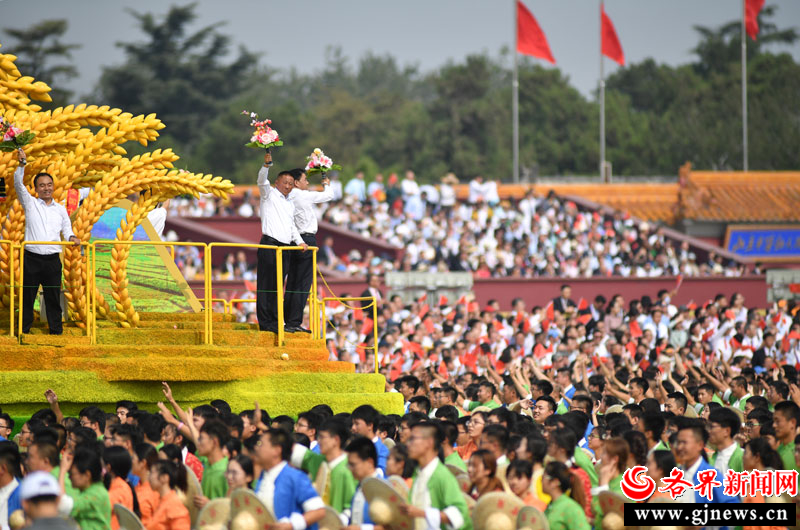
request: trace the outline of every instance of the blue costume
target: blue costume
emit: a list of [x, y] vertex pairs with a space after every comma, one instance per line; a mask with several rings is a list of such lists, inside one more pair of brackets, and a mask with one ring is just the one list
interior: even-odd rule
[[[312, 485], [307, 475], [303, 472], [286, 464], [275, 479], [271, 508], [275, 517], [279, 522], [290, 521], [292, 517], [302, 516], [307, 512], [322, 508], [324, 508], [324, 503]], [[262, 491], [268, 471], [264, 471], [257, 482], [255, 490], [269, 508], [270, 504], [267, 499], [262, 498]], [[317, 524], [308, 526], [308, 530], [317, 530]]]

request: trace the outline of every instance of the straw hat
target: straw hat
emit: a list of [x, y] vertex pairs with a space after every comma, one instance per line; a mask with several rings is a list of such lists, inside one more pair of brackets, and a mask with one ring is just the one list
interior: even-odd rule
[[[684, 530], [688, 527], [680, 526], [639, 526], [640, 530]], [[673, 504], [677, 502], [668, 497], [658, 497], [660, 498], [655, 498], [648, 501], [648, 504], [659, 503], [669, 504]]]
[[684, 415], [685, 417], [694, 418], [698, 418], [698, 416], [697, 412], [693, 406], [689, 406], [687, 405]]
[[479, 498], [472, 513], [473, 527], [477, 530], [514, 530], [516, 527], [516, 523], [520, 510], [524, 507], [524, 503], [517, 497], [503, 492], [493, 492], [486, 494]]
[[325, 512], [323, 517], [318, 523], [318, 530], [341, 530], [344, 526], [341, 521], [337, 512], [333, 508], [329, 506], [325, 506]]
[[549, 530], [549, 524], [544, 514], [536, 508], [532, 506], [524, 506], [520, 511], [517, 518], [517, 530]]
[[255, 530], [263, 528], [276, 522], [275, 518], [259, 498], [252, 491], [245, 488], [239, 488], [232, 493], [231, 498], [231, 505], [230, 530]]
[[452, 173], [448, 173], [448, 174], [441, 178], [441, 182], [445, 184], [456, 185], [460, 182], [458, 178]]
[[376, 524], [409, 530], [414, 527], [414, 522], [412, 518], [405, 515], [400, 511], [400, 507], [407, 505], [405, 498], [401, 497], [388, 481], [377, 478], [366, 478], [362, 485], [362, 489], [369, 506], [369, 515], [373, 522]]
[[400, 476], [396, 475], [392, 475], [386, 479], [392, 486], [401, 496], [402, 498], [407, 499], [410, 491], [408, 486], [405, 480]]
[[386, 437], [382, 441], [386, 447], [390, 450], [396, 446], [396, 443], [394, 439]]
[[116, 516], [119, 523], [119, 530], [144, 530], [143, 522], [130, 510], [126, 507], [120, 504], [114, 504], [113, 511]]
[[24, 513], [22, 509], [18, 509], [11, 513], [8, 520], [11, 530], [19, 530], [23, 528], [25, 524], [25, 517]]
[[228, 498], [218, 498], [210, 501], [202, 508], [198, 515], [197, 526], [198, 530], [222, 530], [227, 528], [227, 523], [230, 516], [231, 508], [231, 500]]
[[321, 497], [324, 493], [326, 484], [327, 484], [327, 480], [330, 469], [327, 462], [322, 462], [317, 472], [316, 478], [313, 482], [313, 487]]
[[451, 473], [455, 476], [457, 477], [459, 475], [464, 473], [463, 469], [459, 468], [459, 467], [452, 464], [446, 464], [446, 466]]
[[739, 407], [736, 407], [732, 405], [728, 405], [725, 407], [736, 413], [741, 423], [744, 423], [745, 420], [744, 413]]
[[184, 464], [186, 476], [187, 476], [187, 490], [184, 497], [181, 499], [184, 505], [188, 509], [192, 526], [194, 527], [198, 517], [199, 511], [194, 502], [196, 496], [202, 495], [202, 490], [201, 485], [194, 472], [189, 467]]
[[603, 530], [620, 530], [624, 528], [630, 528], [637, 529], [640, 527], [626, 527], [624, 523], [624, 505], [628, 502], [625, 497], [617, 493], [609, 491], [605, 491], [600, 493], [598, 497], [601, 509], [604, 514], [602, 525]]

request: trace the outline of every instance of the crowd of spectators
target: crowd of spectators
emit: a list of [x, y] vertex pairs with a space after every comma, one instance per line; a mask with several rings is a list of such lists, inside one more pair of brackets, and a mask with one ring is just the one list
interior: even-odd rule
[[[412, 517], [430, 517], [430, 500], [415, 494], [415, 483], [442, 460], [449, 468], [441, 488], [460, 487], [458, 496], [434, 507], [457, 528], [488, 528], [484, 511], [469, 507], [493, 492], [543, 513], [552, 528], [563, 530], [605, 526], [599, 496], [608, 491], [622, 495], [621, 478], [627, 469], [640, 465], [661, 486], [678, 465], [691, 485], [678, 496], [678, 502], [759, 503], [781, 491], [785, 501], [795, 501], [800, 460], [800, 371], [800, 304], [784, 300], [765, 308], [749, 307], [739, 293], [676, 308], [668, 291], [628, 301], [617, 295], [574, 301], [569, 284], [544, 307], [528, 308], [521, 298], [506, 312], [492, 301], [482, 308], [467, 297], [457, 301], [421, 299], [406, 305], [397, 297], [379, 300], [377, 357], [388, 391], [403, 394], [404, 415], [382, 415], [367, 405], [336, 414], [325, 404], [293, 417], [271, 416], [257, 407], [234, 414], [223, 400], [183, 411], [168, 385], [162, 388], [171, 408], [159, 403], [159, 414], [137, 410], [136, 404], [122, 400], [112, 412], [89, 406], [72, 419], [62, 414], [54, 391], [45, 393], [50, 405], [25, 422], [15, 442], [0, 440], [0, 492], [13, 492], [24, 474], [43, 472], [60, 478], [62, 501], [52, 496], [53, 513], [71, 514], [83, 528], [114, 528], [109, 505], [120, 502], [141, 516], [146, 528], [186, 528], [187, 506], [201, 507], [240, 488], [252, 488], [271, 510], [279, 510], [274, 473], [275, 466], [293, 465], [316, 481], [323, 462], [332, 468], [326, 483], [314, 483], [321, 499], [303, 507], [304, 524], [314, 524], [323, 500], [348, 522], [369, 512], [358, 495], [360, 481], [370, 477], [397, 476], [393, 483], [410, 502], [404, 513]], [[328, 309], [336, 329], [327, 336], [331, 358], [356, 363], [361, 371], [375, 370], [368, 310], [339, 305]], [[0, 413], [0, 436], [11, 437], [15, 425], [10, 415]], [[12, 495], [5, 497], [0, 515], [12, 515], [20, 501]], [[770, 490], [756, 479], [771, 471], [782, 473]], [[185, 464], [200, 484], [194, 491], [180, 474]], [[763, 485], [744, 491], [722, 481]], [[711, 469], [720, 484], [708, 486]], [[671, 497], [665, 489], [650, 500]]]
[[[335, 201], [318, 205], [320, 218], [370, 239], [379, 239], [405, 249], [403, 259], [394, 260], [387, 256], [353, 250], [348, 253], [338, 252], [332, 239], [327, 241], [325, 252], [320, 254], [320, 262], [347, 275], [358, 276], [389, 271], [467, 271], [479, 278], [502, 277], [528, 278], [541, 276], [570, 278], [607, 276], [654, 277], [665, 275], [704, 276], [738, 276], [744, 272], [744, 267], [713, 253], [700, 258], [687, 243], [676, 244], [665, 236], [659, 227], [647, 222], [638, 222], [623, 212], [606, 215], [580, 208], [574, 203], [552, 194], [538, 196], [530, 189], [522, 199], [499, 199], [496, 182], [477, 178], [470, 181], [467, 200], [457, 200], [455, 189], [458, 179], [452, 175], [445, 176], [438, 185], [418, 184], [412, 171], [407, 171], [403, 180], [392, 174], [385, 184], [382, 174], [366, 185], [360, 173], [343, 186], [336, 176], [332, 179]], [[248, 217], [257, 215], [257, 198], [247, 192], [237, 207], [216, 203], [213, 198], [174, 200], [170, 205], [170, 216], [238, 215]], [[236, 271], [217, 271], [217, 278], [236, 275]], [[187, 274], [199, 271], [196, 264], [186, 269]]]

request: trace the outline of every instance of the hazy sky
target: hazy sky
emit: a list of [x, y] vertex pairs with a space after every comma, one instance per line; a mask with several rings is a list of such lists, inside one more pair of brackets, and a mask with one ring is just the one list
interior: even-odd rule
[[[305, 74], [322, 69], [327, 45], [340, 45], [345, 55], [354, 60], [368, 52], [394, 55], [401, 64], [416, 64], [424, 71], [434, 69], [450, 60], [459, 61], [471, 53], [487, 52], [496, 56], [504, 45], [512, 46], [514, 32], [514, 0], [408, 0], [391, 2], [383, 0], [228, 0], [222, 1], [198, 0], [196, 29], [219, 20], [227, 22], [222, 31], [261, 55], [261, 64], [284, 69], [294, 67]], [[127, 9], [164, 14], [172, 2], [157, 0], [0, 0], [0, 40], [3, 52], [14, 53], [3, 28], [26, 27], [45, 18], [67, 18], [70, 25], [65, 41], [83, 45], [73, 55], [81, 76], [66, 86], [83, 95], [92, 89], [104, 65], [120, 64], [125, 57], [115, 42], [143, 39]], [[691, 61], [691, 49], [697, 42], [694, 24], [714, 27], [740, 17], [742, 0], [606, 0], [606, 10], [615, 24], [628, 63], [649, 57], [673, 65]], [[558, 67], [568, 75], [574, 85], [586, 95], [596, 87], [599, 69], [599, 0], [524, 0], [546, 34]], [[777, 25], [800, 27], [800, 0], [768, 0], [767, 5], [777, 5]], [[800, 59], [800, 45], [779, 48]], [[617, 66], [606, 59], [606, 72], [612, 72]]]

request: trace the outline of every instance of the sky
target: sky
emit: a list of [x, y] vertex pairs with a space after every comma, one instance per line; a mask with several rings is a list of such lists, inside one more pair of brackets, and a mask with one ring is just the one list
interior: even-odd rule
[[[384, 0], [232, 0], [220, 1], [198, 0], [196, 29], [223, 20], [225, 24], [221, 31], [260, 55], [260, 64], [279, 69], [294, 69], [303, 74], [323, 70], [327, 46], [339, 46], [354, 66], [366, 52], [393, 55], [401, 65], [417, 65], [422, 72], [433, 70], [451, 61], [459, 62], [470, 54], [485, 53], [498, 57], [503, 46], [513, 47], [515, 0], [405, 0], [397, 3]], [[5, 27], [27, 27], [45, 18], [66, 18], [70, 26], [63, 42], [82, 44], [73, 57], [81, 76], [65, 85], [80, 95], [88, 94], [97, 82], [103, 67], [124, 63], [124, 55], [117, 42], [141, 41], [143, 37], [128, 10], [164, 14], [172, 3], [161, 0], [0, 0], [0, 42], [3, 53], [14, 53]], [[605, 9], [616, 27], [628, 64], [651, 57], [660, 63], [675, 65], [693, 61], [691, 50], [698, 41], [693, 25], [715, 27], [741, 17], [741, 0], [606, 0]], [[597, 85], [599, 74], [599, 0], [524, 0], [547, 36], [557, 65], [583, 94], [590, 95]], [[776, 21], [779, 27], [800, 27], [800, 0], [770, 0], [766, 3], [777, 7]], [[775, 47], [772, 51], [787, 51], [800, 61], [800, 43], [793, 46]], [[605, 74], [613, 72], [618, 66], [606, 59]]]

